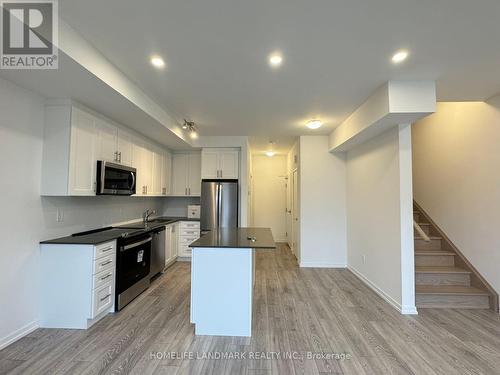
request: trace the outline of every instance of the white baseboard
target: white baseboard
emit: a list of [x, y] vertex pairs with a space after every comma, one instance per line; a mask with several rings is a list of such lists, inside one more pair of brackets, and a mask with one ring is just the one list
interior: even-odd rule
[[346, 268], [347, 266], [348, 265], [342, 263], [324, 262], [305, 261], [301, 261], [300, 263], [300, 267], [305, 268]]
[[30, 333], [39, 328], [39, 323], [38, 321], [34, 321], [17, 330], [7, 336], [0, 339], [0, 350], [1, 350], [11, 344]]
[[352, 266], [348, 265], [347, 268], [357, 277], [388, 303], [402, 314], [407, 315], [416, 315], [418, 314], [417, 310], [415, 306], [403, 306], [386, 293], [380, 288], [368, 279], [362, 274]]

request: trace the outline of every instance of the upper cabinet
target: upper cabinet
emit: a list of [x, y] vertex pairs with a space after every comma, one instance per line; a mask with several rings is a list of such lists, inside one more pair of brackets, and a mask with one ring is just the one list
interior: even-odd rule
[[43, 150], [41, 195], [61, 196], [74, 195], [95, 195], [96, 183], [96, 173], [97, 159], [131, 166], [137, 168], [136, 195], [159, 196], [170, 194], [172, 180], [171, 175], [171, 157], [170, 152], [138, 135], [115, 124], [111, 121], [73, 104], [46, 105], [45, 112], [44, 145]]
[[97, 160], [101, 160], [123, 164], [128, 166], [132, 166], [132, 137], [130, 133], [101, 118], [96, 118], [97, 136], [97, 143], [96, 148], [97, 156]]
[[239, 179], [239, 149], [223, 148], [206, 148], [202, 150], [202, 164], [201, 168], [202, 172], [202, 179]]
[[190, 153], [174, 153], [172, 156], [172, 191], [170, 195], [177, 196], [200, 196], [201, 192], [201, 154], [198, 152], [194, 152]]

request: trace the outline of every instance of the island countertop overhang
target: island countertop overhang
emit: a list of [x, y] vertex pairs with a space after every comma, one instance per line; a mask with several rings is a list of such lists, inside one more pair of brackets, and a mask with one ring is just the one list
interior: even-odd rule
[[189, 247], [194, 248], [243, 248], [266, 249], [275, 249], [276, 247], [271, 230], [268, 228], [254, 228], [219, 228], [202, 235], [199, 239], [190, 244]]

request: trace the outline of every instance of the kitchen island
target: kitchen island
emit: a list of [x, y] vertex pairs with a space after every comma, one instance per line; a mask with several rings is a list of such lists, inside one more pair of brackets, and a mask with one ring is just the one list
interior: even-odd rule
[[275, 249], [275, 244], [270, 228], [220, 228], [207, 233], [191, 244], [192, 252], [191, 275], [191, 323], [195, 323], [195, 335], [232, 336], [251, 336], [253, 296], [253, 288], [255, 277], [255, 249]]

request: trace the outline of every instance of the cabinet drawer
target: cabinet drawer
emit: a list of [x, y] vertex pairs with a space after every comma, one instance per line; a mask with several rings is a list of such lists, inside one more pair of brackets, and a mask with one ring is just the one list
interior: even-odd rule
[[187, 246], [198, 239], [200, 237], [194, 236], [190, 237], [183, 237], [179, 238], [179, 246]]
[[181, 228], [179, 232], [179, 236], [184, 237], [195, 237], [199, 238], [200, 234], [200, 230], [198, 229], [189, 229]]
[[112, 254], [106, 255], [94, 261], [94, 267], [93, 274], [96, 274], [101, 272], [107, 269], [115, 269], [115, 259], [116, 255], [117, 254], [113, 253]]
[[108, 310], [113, 304], [114, 298], [113, 291], [114, 293], [113, 282], [108, 282], [108, 283], [93, 291], [93, 299], [92, 314], [91, 318], [95, 317], [104, 311]]
[[116, 241], [112, 241], [97, 245], [96, 245], [94, 249], [94, 259], [98, 259], [104, 256], [108, 255], [112, 253], [116, 253]]
[[179, 256], [191, 256], [192, 250], [190, 247], [186, 246], [180, 246], [179, 249]]
[[93, 285], [93, 289], [97, 289], [109, 282], [114, 283], [115, 279], [115, 268], [110, 268], [102, 271], [94, 275]]
[[199, 229], [200, 227], [200, 222], [198, 221], [193, 221], [191, 222], [181, 222], [180, 224], [180, 228], [183, 229], [192, 229], [194, 228]]

